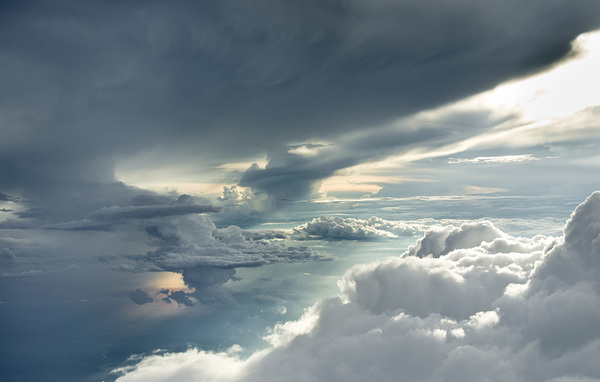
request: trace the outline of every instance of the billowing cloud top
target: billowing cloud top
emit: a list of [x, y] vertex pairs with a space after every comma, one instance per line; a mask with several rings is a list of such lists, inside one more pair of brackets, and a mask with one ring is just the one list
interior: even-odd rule
[[304, 224], [295, 227], [292, 231], [294, 236], [301, 238], [305, 236], [308, 238], [316, 238], [334, 240], [374, 240], [386, 238], [394, 238], [400, 236], [410, 236], [424, 230], [426, 226], [417, 223], [411, 224], [400, 221], [391, 221], [382, 219], [374, 216], [367, 220], [352, 218], [350, 217], [346, 218], [339, 216], [329, 216], [323, 215]]
[[179, 271], [186, 268], [195, 267], [206, 267], [229, 268], [255, 266], [282, 261], [319, 260], [331, 258], [304, 246], [297, 247], [287, 246], [280, 243], [256, 240], [243, 234], [242, 230], [236, 226], [230, 226], [219, 230], [208, 217], [201, 215], [192, 215], [158, 222], [154, 225], [147, 226], [146, 230], [160, 245], [160, 249], [148, 253], [144, 261], [157, 266], [164, 270]]
[[[291, 246], [278, 242], [255, 239], [236, 226], [218, 229], [207, 215], [191, 215], [165, 218], [156, 220], [146, 226], [145, 230], [153, 239], [158, 248], [142, 256], [133, 256], [135, 263], [122, 265], [121, 269], [135, 272], [144, 271], [167, 271], [181, 273], [185, 284], [194, 290], [190, 295], [204, 303], [219, 301], [228, 298], [228, 291], [222, 289], [223, 284], [236, 277], [236, 268], [245, 267], [253, 267], [280, 262], [295, 262], [332, 260], [331, 256], [304, 246]], [[169, 294], [170, 298], [180, 297], [186, 306], [194, 304], [184, 291]]]
[[[133, 365], [116, 370], [120, 382], [170, 380], [176, 376], [191, 380], [234, 381], [346, 381], [350, 380], [407, 381], [521, 381], [586, 382], [600, 379], [596, 360], [600, 358], [600, 330], [597, 323], [600, 319], [600, 192], [595, 192], [575, 210], [564, 229], [564, 237], [515, 238], [496, 229], [488, 221], [428, 232], [418, 244], [397, 258], [351, 268], [339, 283], [343, 296], [324, 300], [309, 308], [300, 320], [277, 325], [269, 337], [272, 347], [243, 360], [233, 352], [214, 353], [191, 349], [186, 352], [152, 355]], [[208, 363], [219, 367], [205, 367]]]

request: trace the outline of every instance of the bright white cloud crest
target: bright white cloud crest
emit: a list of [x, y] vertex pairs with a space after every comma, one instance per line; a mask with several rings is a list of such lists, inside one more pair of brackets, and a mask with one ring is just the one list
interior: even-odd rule
[[399, 221], [392, 221], [386, 220], [373, 216], [367, 220], [351, 218], [351, 217], [346, 218], [339, 216], [329, 216], [323, 215], [304, 224], [295, 227], [292, 231], [292, 235], [298, 237], [317, 238], [339, 240], [345, 239], [350, 240], [374, 240], [388, 238], [395, 238], [399, 236], [409, 236], [425, 230], [426, 225], [417, 223], [407, 223]]
[[[204, 352], [194, 349], [181, 353], [149, 356], [135, 365], [117, 370], [120, 382], [191, 380], [229, 381], [483, 381], [596, 381], [600, 379], [600, 283], [600, 192], [595, 192], [575, 210], [565, 227], [563, 238], [537, 236], [531, 239], [511, 237], [487, 222], [474, 223], [430, 231], [399, 258], [352, 267], [339, 283], [342, 296], [321, 301], [309, 309], [299, 321], [278, 325], [269, 339], [272, 347], [243, 360], [232, 354]], [[217, 360], [213, 367], [202, 366]]]

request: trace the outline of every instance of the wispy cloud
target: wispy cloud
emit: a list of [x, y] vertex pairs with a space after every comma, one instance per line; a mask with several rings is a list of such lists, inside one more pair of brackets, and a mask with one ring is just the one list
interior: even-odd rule
[[464, 163], [475, 164], [484, 163], [482, 164], [493, 163], [515, 163], [527, 161], [538, 160], [540, 159], [535, 157], [534, 158], [533, 154], [521, 154], [517, 155], [494, 156], [488, 157], [478, 157], [470, 159], [450, 158], [447, 163], [454, 164], [459, 164]]

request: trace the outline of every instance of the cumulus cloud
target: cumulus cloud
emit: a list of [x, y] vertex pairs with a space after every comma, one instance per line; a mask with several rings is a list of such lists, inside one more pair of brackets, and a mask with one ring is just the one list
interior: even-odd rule
[[[272, 346], [243, 359], [233, 354], [205, 352], [198, 350], [145, 357], [142, 361], [114, 371], [121, 374], [117, 381], [165, 381], [174, 379], [237, 381], [366, 381], [482, 381], [595, 381], [600, 379], [600, 330], [597, 323], [600, 319], [600, 192], [595, 192], [575, 210], [565, 227], [563, 238], [538, 236], [530, 239], [510, 236], [483, 222], [427, 232], [421, 242], [397, 258], [352, 267], [339, 283], [342, 296], [323, 300], [308, 309], [299, 320], [277, 325], [268, 338]], [[221, 371], [198, 367], [212, 360], [218, 361]]]
[[399, 236], [410, 236], [425, 230], [425, 225], [417, 223], [407, 223], [400, 221], [391, 221], [382, 219], [374, 216], [367, 220], [359, 219], [348, 217], [322, 215], [306, 223], [293, 228], [292, 235], [301, 238], [313, 238], [333, 240], [373, 240], [389, 238], [395, 238]]
[[244, 237], [255, 240], [274, 240], [283, 239], [306, 240], [349, 240], [364, 241], [394, 239], [403, 236], [412, 236], [425, 231], [437, 222], [431, 219], [426, 219], [418, 221], [395, 221], [387, 220], [374, 216], [366, 220], [349, 217], [323, 215], [291, 229], [273, 230], [242, 230]]
[[[260, 266], [280, 262], [317, 261], [332, 259], [329, 255], [314, 250], [305, 246], [287, 246], [282, 243], [265, 240], [255, 240], [244, 233], [242, 229], [236, 226], [218, 229], [209, 217], [204, 215], [189, 215], [159, 219], [144, 228], [158, 248], [149, 252], [144, 256], [138, 257], [133, 271], [165, 271], [180, 272], [187, 286], [196, 290], [190, 295], [206, 304], [228, 298], [227, 292], [222, 287], [228, 280], [237, 278], [235, 268]], [[167, 296], [179, 302], [184, 301], [186, 306], [190, 301], [179, 298], [173, 292]]]
[[145, 256], [144, 261], [154, 264], [166, 270], [180, 270], [184, 268], [208, 266], [219, 268], [227, 268], [257, 266], [280, 261], [323, 260], [329, 257], [307, 247], [301, 246], [286, 246], [280, 243], [260, 240], [256, 241], [245, 236], [241, 228], [234, 226], [218, 229], [208, 217], [199, 214], [162, 221], [155, 225], [148, 225], [145, 230], [161, 245], [157, 250], [150, 252]]
[[531, 240], [520, 238], [514, 238], [507, 235], [494, 226], [491, 222], [486, 221], [471, 223], [464, 223], [459, 227], [455, 227], [451, 225], [444, 227], [434, 227], [423, 236], [414, 246], [410, 246], [406, 255], [409, 255], [422, 257], [427, 256], [440, 257], [447, 254], [452, 251], [463, 248], [472, 248], [486, 242], [489, 250], [494, 251], [505, 251], [511, 249], [518, 251], [531, 249], [537, 246], [539, 249], [539, 241], [543, 241], [541, 237], [536, 237]]

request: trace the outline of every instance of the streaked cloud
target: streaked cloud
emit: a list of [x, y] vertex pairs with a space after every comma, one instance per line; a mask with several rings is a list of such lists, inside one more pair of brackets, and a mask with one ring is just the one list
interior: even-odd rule
[[520, 154], [518, 155], [512, 155], [489, 157], [478, 157], [470, 159], [450, 158], [447, 162], [452, 164], [469, 163], [474, 164], [483, 163], [483, 164], [490, 163], [511, 163], [527, 161], [534, 160], [541, 160], [533, 156], [533, 154]]

